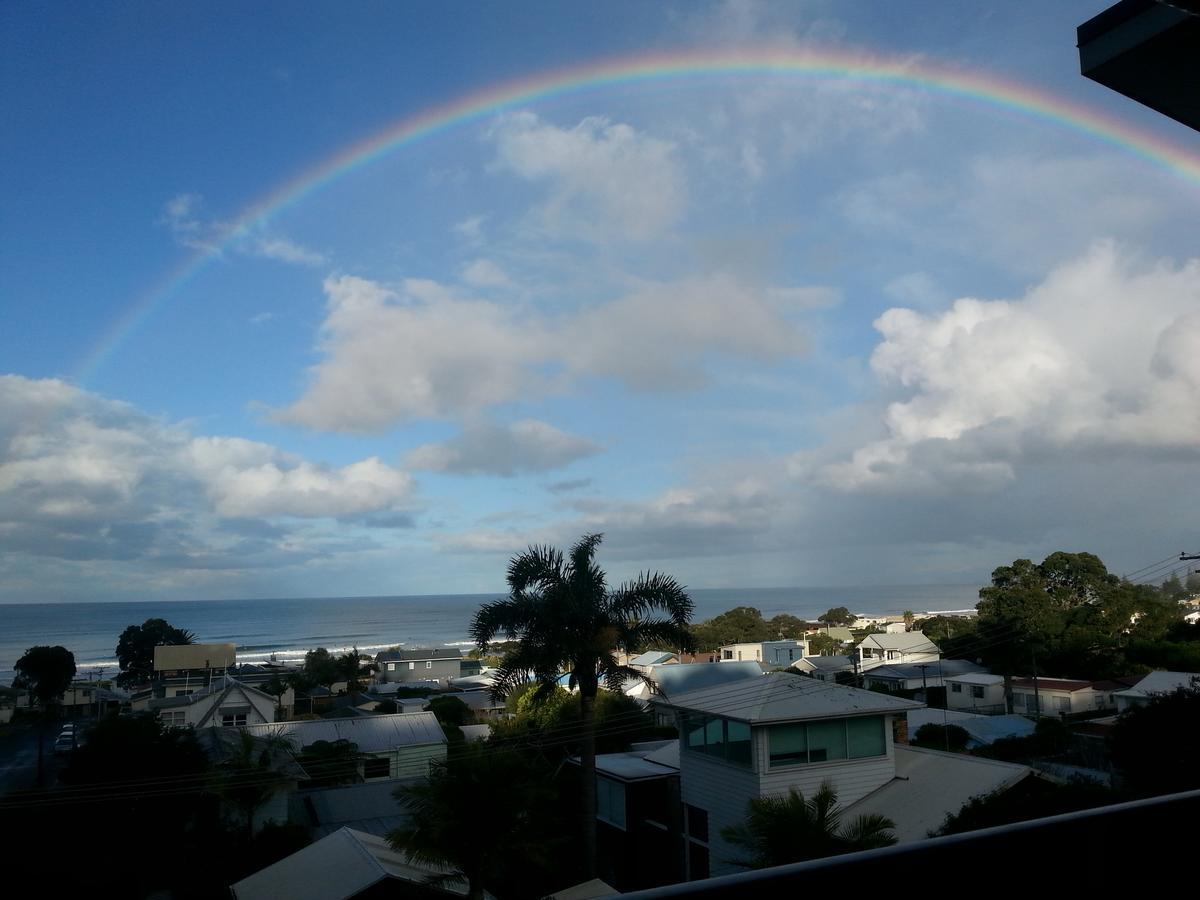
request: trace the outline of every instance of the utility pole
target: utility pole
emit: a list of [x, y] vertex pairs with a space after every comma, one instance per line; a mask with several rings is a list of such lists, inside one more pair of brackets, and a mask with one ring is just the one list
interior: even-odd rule
[[1038, 684], [1038, 677], [1036, 657], [1036, 649], [1035, 645], [1031, 644], [1031, 650], [1033, 670], [1033, 674], [1034, 702], [1036, 717], [1040, 719], [1042, 710], [1041, 709]]

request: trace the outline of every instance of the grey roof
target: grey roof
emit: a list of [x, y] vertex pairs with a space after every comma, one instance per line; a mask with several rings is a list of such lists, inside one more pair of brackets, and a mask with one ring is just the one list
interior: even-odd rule
[[647, 651], [629, 660], [629, 665], [647, 666], [667, 663], [670, 659], [677, 659], [677, 654], [669, 651]]
[[946, 676], [946, 680], [952, 680], [960, 683], [982, 685], [986, 686], [1000, 684], [1003, 682], [1003, 676], [984, 672], [970, 672], [951, 676]]
[[947, 814], [957, 813], [971, 798], [1010, 788], [1030, 774], [1029, 767], [969, 756], [899, 745], [895, 748], [896, 778], [847, 808], [844, 813], [845, 821], [862, 814], [872, 813], [885, 816], [895, 823], [894, 833], [899, 843], [921, 840], [942, 826]]
[[1200, 679], [1200, 674], [1168, 671], [1155, 671], [1148, 674], [1134, 686], [1128, 689], [1117, 692], [1115, 696], [1138, 698], [1146, 697], [1158, 693], [1169, 693], [1180, 687], [1192, 687], [1193, 680]]
[[491, 710], [504, 708], [505, 704], [503, 700], [494, 700], [488, 691], [482, 690], [476, 690], [442, 695], [456, 698], [465, 704], [473, 711]]
[[761, 678], [763, 674], [758, 662], [750, 661], [661, 665], [653, 667], [649, 676], [657, 686], [658, 692], [666, 698], [673, 698], [675, 695], [752, 678]]
[[978, 664], [965, 660], [946, 659], [930, 663], [918, 664], [909, 663], [880, 665], [867, 671], [866, 675], [873, 678], [920, 679], [923, 673], [928, 677], [948, 676], [986, 673], [986, 669]]
[[906, 632], [908, 633], [878, 634], [868, 635], [859, 642], [859, 646], [866, 644], [883, 649], [916, 652], [927, 652], [934, 653], [939, 652], [938, 647], [927, 637], [921, 632]]
[[677, 695], [665, 701], [659, 698], [652, 700], [668, 706], [718, 715], [751, 723], [761, 723], [886, 713], [897, 713], [921, 707], [925, 704], [877, 692], [824, 682], [790, 673], [775, 673], [733, 683]]
[[972, 749], [989, 744], [1000, 738], [1029, 736], [1035, 732], [1035, 723], [1022, 715], [1010, 714], [992, 716], [958, 710], [923, 709], [909, 712], [907, 716], [910, 738], [922, 725], [931, 723], [939, 725], [949, 724], [961, 727], [969, 734], [968, 747]]
[[807, 656], [792, 663], [792, 668], [799, 668], [801, 663], [805, 663], [817, 670], [834, 672], [853, 669], [850, 657], [843, 655], [833, 655], [819, 656]]
[[413, 648], [411, 649], [391, 650], [379, 652], [375, 658], [377, 662], [398, 661], [458, 660], [462, 658], [461, 648]]
[[678, 768], [665, 766], [647, 759], [644, 754], [632, 752], [596, 755], [596, 773], [625, 782], [639, 781], [649, 779], [675, 776], [679, 774]]
[[[275, 705], [276, 701], [274, 697], [250, 685], [246, 684], [228, 676], [221, 676], [215, 678], [207, 685], [189, 694], [166, 698], [152, 698], [147, 706], [152, 709], [159, 709], [189, 706], [217, 694], [226, 695], [235, 689], [240, 689], [248, 693], [256, 694]], [[225, 696], [221, 696], [218, 701], [223, 700]]]
[[356, 830], [383, 837], [393, 830], [407, 824], [409, 816], [393, 794], [399, 786], [423, 781], [423, 778], [408, 778], [401, 780], [384, 780], [305, 791], [294, 796], [292, 818], [297, 821], [307, 821], [314, 836], [321, 837], [348, 826]]
[[[342, 828], [332, 834], [232, 885], [231, 890], [236, 900], [273, 900], [282, 896], [292, 900], [346, 900], [388, 878], [413, 883], [425, 883], [436, 871], [410, 863], [404, 853], [393, 850], [384, 838], [347, 828]], [[457, 894], [465, 894], [466, 887], [452, 884], [445, 888]]]
[[434, 715], [428, 712], [375, 715], [352, 718], [292, 721], [243, 726], [245, 730], [258, 736], [275, 735], [285, 736], [298, 750], [320, 740], [332, 742], [342, 739], [354, 742], [362, 753], [376, 753], [394, 750], [398, 747], [446, 742], [445, 736]]

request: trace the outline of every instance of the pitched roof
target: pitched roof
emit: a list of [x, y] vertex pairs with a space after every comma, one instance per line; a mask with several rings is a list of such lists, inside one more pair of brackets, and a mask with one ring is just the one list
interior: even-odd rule
[[375, 658], [377, 662], [400, 661], [462, 660], [462, 652], [460, 648], [410, 648], [412, 649], [389, 650], [378, 653]]
[[[281, 896], [293, 900], [347, 900], [388, 878], [413, 883], [425, 883], [431, 875], [439, 872], [410, 862], [404, 853], [393, 850], [384, 838], [347, 828], [343, 828], [232, 885], [231, 890], [236, 900], [270, 900]], [[446, 889], [457, 894], [466, 894], [465, 885], [449, 884]]]
[[965, 660], [941, 660], [930, 663], [910, 663], [881, 665], [871, 669], [866, 673], [868, 677], [883, 678], [914, 679], [921, 678], [924, 671], [925, 677], [930, 677], [986, 673], [986, 669], [978, 664]]
[[242, 726], [245, 730], [258, 736], [279, 735], [287, 738], [298, 750], [320, 740], [332, 742], [342, 739], [355, 743], [360, 751], [366, 753], [386, 752], [404, 746], [445, 743], [445, 736], [435, 716], [428, 712], [389, 714], [350, 718], [292, 721]]
[[667, 663], [670, 660], [678, 658], [677, 654], [669, 651], [647, 651], [629, 660], [629, 665], [634, 665], [647, 666]]
[[790, 673], [773, 673], [757, 678], [685, 693], [668, 699], [654, 698], [654, 702], [677, 708], [713, 714], [751, 723], [762, 723], [898, 712], [921, 708], [924, 704], [877, 692], [824, 682]]
[[275, 698], [252, 686], [243, 683], [229, 676], [221, 676], [212, 680], [209, 684], [189, 694], [166, 698], [151, 698], [148, 705], [152, 709], [174, 708], [192, 705], [215, 695], [220, 695], [217, 700], [217, 705], [236, 688], [248, 694], [257, 695], [275, 705]]
[[815, 670], [836, 672], [841, 671], [848, 671], [852, 669], [852, 662], [849, 656], [841, 655], [819, 655], [805, 657], [792, 663], [792, 668], [801, 668], [810, 667]]
[[1116, 696], [1137, 698], [1146, 697], [1158, 693], [1169, 693], [1180, 687], [1191, 687], [1194, 680], [1200, 680], [1200, 674], [1168, 671], [1155, 671], [1148, 674], [1134, 686], [1117, 692]]
[[408, 778], [400, 780], [383, 780], [304, 791], [294, 799], [289, 816], [297, 820], [306, 822], [316, 836], [323, 837], [345, 827], [383, 837], [393, 830], [408, 823], [409, 815], [393, 795], [399, 785], [419, 783], [424, 778]]
[[970, 672], [946, 676], [945, 680], [968, 684], [973, 684], [989, 686], [1003, 683], [1003, 676], [980, 671], [981, 672]]
[[[1093, 682], [1084, 680], [1039, 678], [1036, 681], [1036, 686], [1041, 690], [1046, 690], [1072, 692], [1083, 690], [1089, 690], [1093, 688]], [[1012, 682], [1014, 687], [1033, 689], [1035, 685], [1035, 678], [1014, 678]]]
[[876, 634], [868, 635], [861, 640], [858, 646], [867, 645], [887, 650], [898, 650], [914, 652], [927, 652], [934, 653], [939, 652], [939, 648], [925, 635], [921, 632], [906, 632], [908, 633]]
[[947, 814], [956, 813], [973, 797], [1008, 789], [1029, 775], [1031, 770], [1025, 766], [963, 755], [899, 745], [895, 748], [896, 778], [847, 808], [844, 821], [865, 813], [884, 815], [895, 823], [894, 834], [900, 843], [925, 839], [930, 831], [941, 827]]
[[748, 679], [760, 678], [763, 674], [760, 666], [754, 661], [702, 663], [685, 665], [675, 664], [655, 666], [649, 676], [655, 683], [660, 694], [669, 699], [679, 694]]

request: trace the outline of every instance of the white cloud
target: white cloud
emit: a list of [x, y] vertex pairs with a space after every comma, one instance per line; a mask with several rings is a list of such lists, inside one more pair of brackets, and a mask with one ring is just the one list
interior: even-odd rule
[[687, 204], [687, 189], [674, 143], [643, 134], [627, 124], [615, 123], [601, 117], [588, 117], [572, 128], [562, 128], [542, 121], [535, 113], [524, 111], [500, 117], [488, 133], [497, 150], [497, 167], [514, 173], [527, 180], [548, 183], [550, 195], [540, 211], [547, 232], [591, 239], [646, 239], [658, 237], [681, 216]]
[[215, 253], [231, 250], [240, 254], [311, 267], [324, 265], [328, 260], [325, 255], [305, 247], [281, 235], [262, 233], [261, 229], [250, 229], [216, 219], [203, 218], [200, 214], [204, 197], [195, 193], [181, 193], [165, 203], [160, 223], [166, 226], [180, 245], [192, 249]]
[[328, 261], [325, 255], [302, 246], [286, 238], [275, 236], [259, 238], [252, 243], [250, 252], [254, 255], [283, 262], [312, 266], [322, 266]]
[[492, 260], [484, 258], [480, 258], [472, 261], [463, 267], [462, 280], [469, 285], [481, 288], [508, 288], [514, 286], [512, 281], [502, 267]]
[[992, 487], [1014, 480], [1021, 464], [1046, 457], [1066, 458], [1148, 451], [1195, 458], [1200, 455], [1200, 365], [1200, 259], [1179, 266], [1138, 263], [1107, 242], [1095, 245], [1085, 256], [1060, 267], [1018, 301], [959, 299], [945, 312], [924, 314], [901, 308], [888, 310], [875, 323], [883, 338], [871, 358], [872, 369], [883, 384], [898, 389], [903, 397], [888, 404], [883, 420], [886, 436], [857, 447], [847, 460], [814, 466], [809, 455], [795, 459], [797, 473], [843, 490], [956, 487], [973, 482], [975, 487]]
[[329, 311], [321, 331], [325, 359], [312, 369], [310, 386], [297, 401], [277, 414], [280, 419], [319, 429], [376, 431], [414, 418], [452, 418], [472, 415], [491, 406], [569, 389], [576, 378], [600, 375], [613, 377], [639, 390], [673, 390], [702, 384], [709, 355], [771, 361], [804, 352], [804, 338], [789, 316], [797, 310], [830, 300], [824, 289], [751, 287], [726, 274], [663, 284], [649, 284], [625, 296], [572, 315], [540, 315], [485, 300], [465, 299], [438, 283], [408, 279], [396, 290], [350, 275], [325, 280]]
[[415, 469], [509, 476], [521, 473], [550, 471], [599, 452], [600, 446], [588, 439], [566, 433], [540, 420], [526, 419], [507, 426], [487, 425], [472, 425], [465, 428], [462, 435], [446, 443], [424, 445], [413, 450], [407, 458], [407, 464]]
[[[0, 377], [0, 529], [16, 536], [4, 542], [9, 553], [74, 560], [124, 559], [184, 567], [240, 567], [298, 557], [287, 534], [313, 526], [295, 522], [280, 530], [266, 520], [358, 519], [375, 514], [403, 512], [412, 507], [412, 477], [371, 457], [339, 468], [303, 460], [270, 445], [238, 438], [195, 436], [189, 427], [152, 418], [131, 407], [59, 381]], [[242, 526], [229, 525], [230, 517], [246, 521]]]

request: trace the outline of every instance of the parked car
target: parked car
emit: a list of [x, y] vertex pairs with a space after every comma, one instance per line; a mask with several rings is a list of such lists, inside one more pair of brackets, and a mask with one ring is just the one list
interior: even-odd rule
[[57, 754], [63, 754], [68, 753], [75, 748], [75, 741], [73, 735], [69, 734], [60, 735], [56, 740], [54, 746], [54, 752]]

